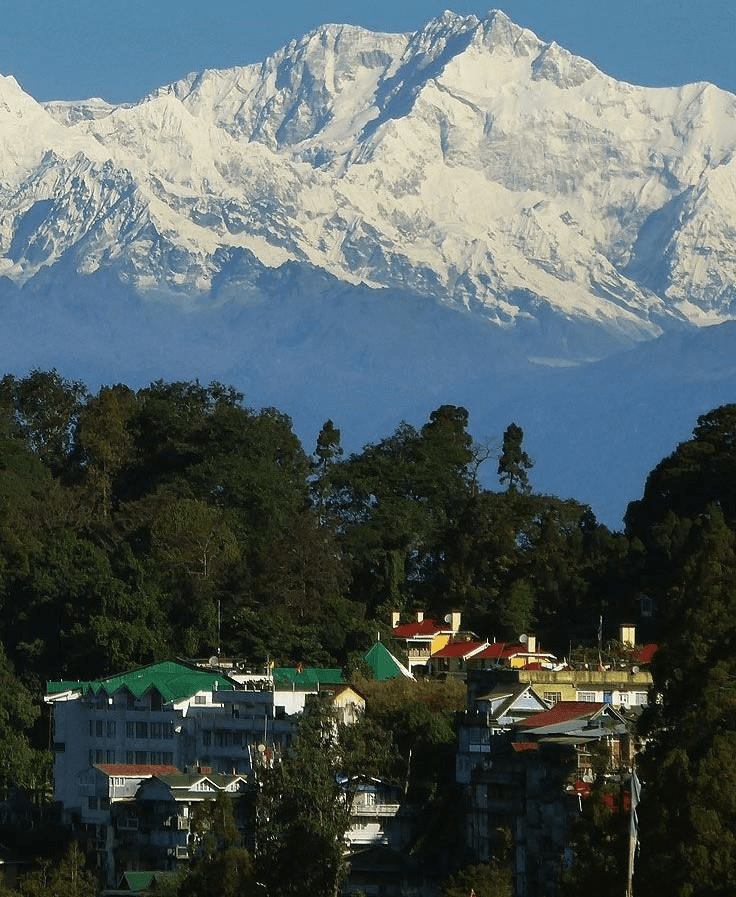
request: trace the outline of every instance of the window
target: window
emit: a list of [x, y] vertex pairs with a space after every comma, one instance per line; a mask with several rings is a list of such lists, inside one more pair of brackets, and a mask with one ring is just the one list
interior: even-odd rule
[[206, 695], [197, 694], [196, 696], [195, 694], [195, 704], [200, 705], [206, 704], [207, 700]]
[[163, 735], [164, 739], [172, 739], [174, 736], [174, 725], [171, 721], [167, 723], [164, 723], [163, 728]]
[[98, 809], [98, 798], [91, 795], [88, 799], [88, 808], [94, 810]]
[[163, 752], [163, 763], [167, 765], [173, 765], [173, 752]]
[[135, 737], [138, 739], [144, 739], [148, 737], [148, 722], [135, 722]]
[[215, 742], [216, 746], [220, 747], [224, 747], [231, 746], [232, 742], [232, 738], [230, 732], [226, 730], [216, 730], [215, 735]]
[[583, 702], [595, 702], [596, 700], [595, 692], [585, 691], [577, 691], [577, 700]]
[[134, 755], [133, 751], [126, 751], [126, 763], [129, 764], [133, 764], [134, 762]]
[[623, 691], [621, 692], [620, 693], [620, 703], [624, 705], [628, 705], [630, 696], [628, 692]]
[[106, 763], [111, 764], [115, 763], [115, 750], [106, 750]]
[[210, 746], [212, 742], [212, 731], [202, 731], [202, 742], [204, 746]]
[[162, 723], [158, 722], [151, 722], [150, 725], [150, 735], [151, 739], [161, 739], [162, 737], [163, 728]]
[[637, 692], [635, 696], [637, 706], [638, 705], [645, 705], [648, 703], [647, 694], [646, 692]]
[[545, 700], [555, 704], [561, 700], [562, 696], [561, 692], [544, 692], [543, 696]]
[[135, 723], [131, 721], [126, 721], [126, 738], [131, 739], [135, 737]]
[[95, 763], [99, 764], [104, 762], [104, 751], [98, 748], [95, 752]]
[[162, 752], [158, 751], [152, 751], [151, 754], [151, 763], [157, 765], [162, 764]]
[[103, 733], [103, 720], [95, 720], [95, 737], [102, 737]]
[[135, 764], [143, 765], [147, 763], [148, 756], [146, 751], [135, 751]]
[[106, 727], [107, 738], [114, 738], [116, 734], [116, 721], [108, 721]]

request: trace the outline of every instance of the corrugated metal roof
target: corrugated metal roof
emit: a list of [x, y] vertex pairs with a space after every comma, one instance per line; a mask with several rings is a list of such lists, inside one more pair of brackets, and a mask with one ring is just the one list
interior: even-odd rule
[[131, 778], [151, 776], [174, 775], [180, 775], [178, 768], [169, 764], [96, 764], [96, 767], [108, 776], [130, 777]]
[[421, 636], [432, 636], [444, 631], [449, 631], [446, 626], [430, 618], [426, 618], [419, 622], [415, 621], [410, 623], [399, 624], [393, 628], [393, 636], [401, 638], [411, 638]]
[[91, 684], [94, 693], [103, 690], [110, 694], [122, 687], [126, 687], [136, 696], [140, 696], [153, 685], [167, 701], [177, 701], [186, 699], [201, 691], [224, 690], [231, 690], [235, 687], [222, 672], [193, 669], [175, 662], [162, 662]]
[[584, 717], [589, 717], [607, 706], [601, 702], [563, 701], [558, 701], [552, 708], [535, 714], [527, 718], [519, 727], [525, 729], [535, 729], [560, 723]]
[[478, 641], [465, 640], [463, 641], [452, 641], [432, 654], [432, 658], [457, 658], [466, 657], [477, 652], [488, 644], [487, 643]]
[[396, 659], [381, 641], [377, 641], [363, 657], [363, 661], [368, 664], [373, 672], [375, 679], [379, 681], [395, 678], [402, 676], [409, 678], [414, 678], [408, 669]]
[[321, 684], [341, 684], [343, 680], [341, 669], [303, 667], [299, 666], [295, 668], [276, 668], [272, 670], [275, 687], [284, 686], [300, 688], [314, 688]]

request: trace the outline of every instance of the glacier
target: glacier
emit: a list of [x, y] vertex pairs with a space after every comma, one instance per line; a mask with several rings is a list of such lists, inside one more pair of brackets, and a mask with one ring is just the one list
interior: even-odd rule
[[10, 77], [0, 77], [0, 341], [5, 371], [53, 367], [92, 386], [119, 381], [141, 386], [152, 379], [220, 379], [244, 390], [248, 403], [274, 405], [290, 414], [307, 450], [327, 416], [341, 427], [348, 450], [386, 435], [403, 419], [421, 425], [434, 407], [447, 402], [468, 406], [475, 438], [497, 437], [512, 419], [525, 429], [535, 488], [588, 502], [601, 520], [618, 528], [627, 502], [640, 496], [647, 471], [687, 436], [698, 414], [734, 397], [736, 256], [733, 252], [736, 205], [736, 96], [705, 83], [654, 89], [618, 82], [555, 43], [545, 43], [496, 9], [482, 19], [447, 12], [412, 34], [383, 34], [348, 25], [324, 25], [258, 64], [192, 74], [134, 103], [115, 106], [98, 99], [37, 103]]

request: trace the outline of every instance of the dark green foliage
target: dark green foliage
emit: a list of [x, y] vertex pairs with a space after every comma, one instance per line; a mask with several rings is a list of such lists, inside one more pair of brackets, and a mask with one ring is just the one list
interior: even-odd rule
[[626, 518], [627, 530], [639, 547], [636, 570], [638, 588], [656, 601], [664, 628], [664, 643], [652, 664], [656, 690], [662, 701], [650, 707], [642, 720], [642, 733], [648, 737], [640, 768], [645, 786], [639, 811], [641, 847], [638, 864], [636, 893], [644, 897], [665, 892], [678, 897], [732, 894], [736, 888], [736, 797], [732, 753], [736, 744], [736, 661], [732, 645], [736, 644], [736, 506], [734, 502], [736, 406], [729, 404], [700, 417], [692, 439], [680, 445], [650, 473], [642, 499], [630, 505]]
[[504, 432], [502, 450], [498, 464], [498, 474], [500, 482], [506, 485], [509, 490], [527, 494], [531, 489], [528, 480], [528, 470], [533, 466], [533, 462], [522, 446], [523, 442], [523, 430], [516, 423], [511, 423]]
[[736, 622], [736, 538], [718, 507], [714, 506], [691, 527], [680, 579], [666, 594], [667, 643], [654, 660], [655, 688], [662, 694], [662, 703], [651, 708], [643, 724], [648, 741], [641, 763], [645, 789], [640, 810], [642, 848], [637, 892], [646, 897], [666, 890], [677, 897], [731, 894], [736, 887], [736, 782], [733, 771], [733, 751], [736, 746]]
[[468, 866], [457, 872], [444, 882], [440, 892], [440, 897], [468, 897], [473, 894], [477, 897], [512, 897], [512, 876], [509, 866], [499, 862], [487, 864], [480, 864]]
[[257, 888], [252, 859], [249, 853], [241, 844], [241, 838], [236, 822], [232, 799], [229, 795], [221, 793], [212, 801], [198, 805], [192, 820], [192, 836], [195, 845], [191, 864], [187, 873], [178, 884], [177, 894], [181, 897], [209, 897], [215, 893], [220, 897], [237, 897], [256, 893]]
[[19, 890], [22, 897], [94, 897], [98, 892], [96, 880], [86, 866], [85, 858], [75, 841], [69, 848], [59, 864], [48, 860], [40, 861], [38, 870], [28, 873], [21, 878]]
[[59, 475], [65, 471], [73, 446], [73, 436], [80, 409], [87, 394], [85, 384], [65, 380], [54, 370], [47, 372], [35, 370], [20, 381], [11, 375], [5, 375], [0, 383], [0, 405], [13, 410], [16, 423], [31, 448], [54, 475]]
[[302, 717], [292, 749], [280, 764], [261, 772], [261, 789], [257, 808], [256, 863], [258, 881], [264, 882], [269, 897], [310, 897], [317, 894], [332, 897], [337, 894], [347, 874], [343, 843], [350, 816], [349, 798], [336, 779], [342, 761], [337, 726], [325, 705], [320, 705]]
[[612, 769], [608, 744], [604, 740], [591, 745], [589, 749], [594, 778], [590, 793], [581, 803], [581, 812], [569, 834], [572, 859], [563, 865], [560, 878], [560, 897], [588, 897], [591, 893], [604, 897], [618, 897], [627, 893], [631, 820], [630, 807], [631, 780], [626, 769]]
[[50, 756], [48, 752], [33, 747], [29, 738], [32, 729], [41, 714], [36, 697], [19, 680], [1, 645], [0, 646], [0, 798], [5, 801], [13, 788], [20, 787], [35, 797], [43, 795], [47, 789], [50, 778]]

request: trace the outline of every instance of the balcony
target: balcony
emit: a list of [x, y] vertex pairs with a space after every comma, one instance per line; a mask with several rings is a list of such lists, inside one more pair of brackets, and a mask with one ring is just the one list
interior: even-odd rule
[[351, 814], [354, 817], [370, 817], [374, 818], [383, 817], [392, 817], [398, 814], [400, 806], [398, 803], [389, 803], [367, 804], [358, 803], [353, 806]]

